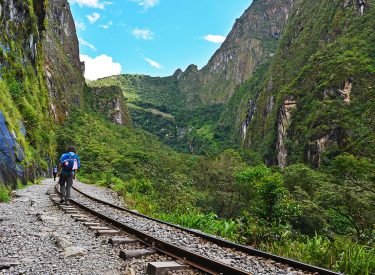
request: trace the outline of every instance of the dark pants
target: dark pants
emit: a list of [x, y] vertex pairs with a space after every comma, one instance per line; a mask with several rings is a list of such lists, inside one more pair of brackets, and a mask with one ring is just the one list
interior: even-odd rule
[[69, 201], [71, 192], [71, 188], [73, 184], [73, 175], [67, 175], [61, 174], [60, 177], [59, 182], [60, 186], [61, 198], [66, 201]]
[[57, 173], [53, 173], [54, 181], [56, 180]]

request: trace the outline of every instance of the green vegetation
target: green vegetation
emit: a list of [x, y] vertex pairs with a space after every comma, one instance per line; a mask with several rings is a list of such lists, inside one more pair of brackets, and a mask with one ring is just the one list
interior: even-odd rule
[[[6, 28], [1, 27], [0, 34], [0, 64], [5, 64], [5, 66], [0, 66], [0, 109], [5, 117], [9, 131], [14, 131], [18, 142], [24, 150], [26, 157], [23, 162], [23, 166], [28, 168], [35, 167], [39, 167], [46, 170], [48, 166], [45, 156], [54, 156], [55, 152], [55, 134], [52, 126], [49, 110], [49, 98], [44, 76], [42, 46], [40, 41], [36, 45], [36, 49], [24, 49], [25, 41], [29, 41], [31, 35], [37, 37], [38, 33], [37, 23], [37, 19], [34, 14], [32, 1], [24, 1], [21, 7], [24, 11], [26, 20], [19, 22], [9, 21]], [[21, 121], [27, 130], [26, 137], [21, 132]], [[0, 25], [5, 24], [0, 21]], [[13, 39], [17, 35], [17, 40]]]
[[[82, 176], [88, 181], [92, 183], [102, 183], [108, 186], [123, 184], [128, 184], [133, 180], [148, 180], [153, 181], [157, 180], [157, 184], [166, 184], [170, 179], [176, 182], [179, 178], [179, 174], [186, 169], [187, 164], [183, 161], [184, 155], [180, 155], [168, 147], [162, 144], [156, 137], [141, 130], [136, 130], [114, 125], [103, 118], [94, 113], [87, 113], [77, 110], [58, 132], [58, 136], [59, 152], [63, 152], [69, 144], [76, 144], [79, 149], [79, 153], [82, 159]], [[155, 186], [160, 190], [161, 186]]]
[[176, 111], [182, 110], [185, 100], [184, 96], [178, 89], [177, 79], [173, 76], [167, 77], [153, 77], [142, 75], [122, 75], [119, 76], [104, 78], [97, 81], [90, 82], [88, 86], [95, 87], [104, 87], [114, 85], [120, 86], [128, 102], [143, 108], [154, 108], [166, 113], [170, 113], [174, 115]]
[[[287, 146], [289, 163], [299, 163], [308, 161], [316, 167], [322, 164], [327, 164], [336, 156], [345, 152], [358, 156], [374, 159], [375, 153], [373, 143], [374, 137], [374, 106], [373, 93], [375, 68], [374, 59], [374, 45], [375, 39], [373, 29], [375, 10], [373, 5], [369, 5], [364, 15], [360, 17], [357, 3], [349, 1], [345, 7], [340, 1], [301, 1], [296, 4], [301, 12], [293, 12], [284, 31], [277, 53], [271, 63], [261, 75], [256, 74], [239, 89], [228, 104], [228, 114], [236, 114], [236, 109], [240, 108], [240, 113], [229, 121], [229, 125], [234, 125], [237, 130], [247, 111], [246, 104], [247, 100], [256, 98], [256, 109], [246, 137], [245, 144], [258, 153], [270, 163], [275, 163], [278, 113], [284, 100], [292, 96], [297, 103], [297, 109], [293, 112], [291, 124], [288, 130], [288, 139], [284, 141]], [[341, 91], [345, 88], [345, 83], [352, 83], [351, 93], [345, 102]], [[317, 144], [323, 138], [328, 141], [323, 153], [315, 153]], [[272, 95], [275, 105], [269, 113], [267, 104]]]
[[363, 246], [353, 243], [344, 238], [337, 238], [333, 241], [320, 236], [316, 236], [311, 238], [306, 238], [299, 240], [284, 240], [267, 245], [261, 246], [261, 248], [275, 254], [297, 259], [303, 262], [319, 266], [324, 266], [329, 267], [334, 270], [340, 271], [346, 274], [369, 275], [373, 274], [375, 269], [375, 260], [374, 256], [375, 250], [373, 247]]
[[[371, 203], [374, 199], [372, 184], [374, 176], [372, 164], [368, 160], [350, 155], [339, 156], [328, 166], [323, 167], [318, 171], [301, 164], [292, 165], [283, 170], [273, 167], [267, 167], [261, 164], [256, 154], [228, 150], [216, 155], [196, 157], [177, 153], [161, 143], [156, 137], [141, 130], [136, 130], [110, 124], [107, 120], [96, 114], [77, 110], [58, 132], [59, 148], [62, 152], [68, 144], [77, 144], [82, 161], [82, 170], [79, 175], [81, 180], [112, 188], [124, 197], [129, 207], [137, 209], [143, 213], [171, 222], [227, 238], [234, 241], [307, 262], [350, 274], [359, 274], [359, 269], [367, 275], [374, 271], [373, 244], [374, 240], [373, 229], [374, 219], [372, 213]], [[351, 188], [353, 179], [358, 183], [358, 188]], [[338, 199], [343, 193], [345, 200]], [[358, 191], [361, 195], [355, 196]]]
[[[323, 1], [300, 1], [295, 4], [300, 12], [291, 14], [274, 59], [257, 70], [251, 79], [245, 82], [225, 104], [206, 106], [185, 111], [185, 97], [176, 98], [179, 89], [173, 79], [154, 79], [141, 76], [125, 76], [110, 79], [120, 85], [129, 100], [129, 106], [135, 126], [157, 135], [164, 143], [181, 152], [194, 153], [195, 156], [174, 153], [158, 158], [160, 146], [152, 147], [139, 146], [140, 150], [158, 161], [158, 168], [146, 170], [127, 153], [122, 153], [130, 169], [120, 174], [125, 165], [112, 170], [108, 175], [99, 175], [99, 184], [111, 187], [125, 197], [129, 207], [138, 209], [143, 213], [185, 226], [197, 229], [274, 253], [349, 274], [375, 274], [374, 243], [374, 188], [375, 134], [373, 93], [375, 70], [374, 34], [372, 28], [375, 10], [372, 6], [360, 17], [356, 5], [350, 2], [345, 8], [340, 1]], [[286, 141], [289, 166], [282, 170], [276, 167], [263, 165], [264, 160], [269, 164], [275, 163], [278, 113], [284, 100], [291, 97], [297, 101], [297, 109], [293, 113]], [[250, 99], [257, 104], [246, 138], [241, 140], [239, 129], [248, 112]], [[340, 91], [344, 89], [345, 82], [353, 84], [349, 100], [344, 101]], [[320, 152], [316, 149], [320, 140], [329, 140]], [[93, 85], [101, 85], [109, 80], [105, 79]], [[150, 159], [140, 160], [148, 166]], [[150, 143], [147, 139], [139, 142]], [[90, 175], [83, 173], [84, 179]], [[154, 136], [147, 136], [154, 141]]]
[[0, 184], [0, 202], [8, 202], [10, 199], [10, 192], [9, 188], [5, 186], [2, 184]]
[[[346, 6], [340, 1], [295, 1], [296, 12], [292, 12], [273, 60], [259, 67], [252, 77], [237, 89], [228, 102], [191, 108], [185, 108], [195, 100], [224, 97], [226, 81], [214, 84], [221, 89], [216, 95], [209, 94], [210, 87], [199, 87], [208, 94], [196, 99], [187, 99], [176, 76], [162, 78], [139, 75], [127, 75], [112, 77], [89, 83], [89, 89], [117, 86], [122, 90], [108, 90], [102, 97], [90, 98], [91, 93], [74, 90], [69, 96], [78, 100], [84, 94], [86, 100], [75, 105], [83, 108], [72, 111], [63, 125], [54, 127], [50, 113], [51, 101], [45, 83], [41, 41], [36, 44], [37, 54], [30, 49], [24, 49], [32, 34], [37, 35], [38, 23], [32, 7], [33, 1], [25, 0], [21, 6], [29, 18], [17, 24], [8, 21], [8, 29], [0, 28], [0, 64], [5, 64], [0, 70], [0, 110], [4, 114], [9, 132], [14, 132], [18, 142], [27, 154], [22, 164], [31, 173], [48, 169], [48, 158], [54, 158], [72, 144], [76, 145], [82, 160], [82, 169], [79, 176], [82, 181], [112, 188], [124, 197], [129, 206], [149, 215], [288, 257], [350, 274], [375, 274], [374, 248], [375, 154], [375, 109], [374, 96], [375, 62], [374, 5], [367, 6], [365, 15], [360, 16], [354, 1], [346, 1]], [[293, 114], [286, 141], [289, 166], [283, 169], [275, 167], [277, 128], [280, 108], [284, 100], [291, 97], [298, 102]], [[112, 111], [108, 103], [121, 92], [125, 95], [135, 129], [112, 125], [106, 116]], [[239, 129], [248, 114], [250, 101], [257, 104], [245, 139], [241, 140]], [[8, 187], [0, 184], [0, 201], [9, 201], [10, 192]], [[69, 62], [60, 44], [55, 52], [63, 62]], [[351, 85], [351, 93], [344, 100], [342, 91]], [[63, 78], [57, 75], [56, 86], [64, 86]], [[73, 74], [75, 69], [71, 63], [63, 67]], [[27, 130], [26, 137], [22, 133], [22, 122]], [[18, 181], [13, 187], [20, 188], [25, 187]], [[190, 66], [193, 79], [196, 68]], [[63, 121], [58, 109], [57, 120]], [[274, 44], [264, 46], [273, 50]], [[190, 88], [200, 84], [192, 82]]]
[[127, 103], [132, 119], [133, 125], [157, 136], [166, 144], [180, 152], [187, 153], [201, 154], [207, 152], [217, 152], [230, 146], [224, 142], [224, 138], [218, 139], [215, 131], [222, 109], [221, 104], [195, 108], [196, 109], [186, 110], [186, 100], [185, 96], [179, 89], [177, 78], [173, 76], [163, 78], [140, 75], [122, 75], [120, 76], [110, 77], [90, 82], [89, 86], [95, 89], [116, 85], [121, 88], [127, 101]]

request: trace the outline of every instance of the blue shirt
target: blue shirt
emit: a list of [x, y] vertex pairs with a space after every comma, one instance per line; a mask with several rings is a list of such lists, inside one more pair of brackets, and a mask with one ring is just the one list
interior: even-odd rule
[[[71, 157], [72, 157], [77, 160], [78, 170], [80, 167], [80, 159], [78, 155], [73, 152], [70, 152], [63, 154], [60, 159], [60, 164], [62, 165], [65, 161]], [[62, 174], [69, 174], [74, 175], [74, 170], [72, 171], [64, 171], [64, 166], [62, 169]]]

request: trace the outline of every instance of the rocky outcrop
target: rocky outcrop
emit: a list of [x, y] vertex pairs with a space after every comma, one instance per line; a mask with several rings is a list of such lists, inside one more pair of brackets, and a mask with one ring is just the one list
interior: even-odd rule
[[131, 126], [131, 120], [129, 112], [121, 88], [117, 86], [109, 86], [105, 87], [92, 87], [90, 92], [96, 96], [89, 95], [89, 101], [93, 109], [99, 112], [107, 117], [113, 123], [118, 125]]
[[4, 116], [0, 110], [0, 183], [8, 184], [12, 184], [16, 182], [17, 178], [24, 179], [24, 169], [21, 163], [24, 160], [25, 156], [23, 149], [17, 141], [15, 131], [10, 132], [7, 126], [7, 123]]
[[[194, 75], [187, 69], [183, 78], [180, 78], [181, 90], [187, 95], [189, 106], [193, 106], [198, 103], [211, 104], [226, 102], [233, 94], [237, 86], [249, 79], [257, 68], [272, 58], [277, 48], [278, 42], [294, 2], [293, 0], [256, 0], [252, 4], [239, 19], [237, 19], [231, 31], [220, 48], [213, 56], [205, 67]], [[189, 85], [195, 83], [198, 79], [199, 85]]]
[[334, 99], [340, 97], [341, 97], [343, 101], [347, 104], [351, 104], [351, 96], [353, 85], [353, 79], [352, 77], [348, 77], [342, 84], [339, 88], [337, 87], [325, 89], [323, 93], [323, 99]]
[[297, 102], [292, 98], [284, 100], [283, 104], [279, 111], [278, 115], [277, 136], [277, 141], [276, 148], [278, 165], [282, 168], [286, 167], [288, 154], [287, 148], [285, 142], [288, 136], [288, 129], [291, 123], [292, 116], [292, 112], [297, 106]]
[[242, 141], [246, 141], [245, 140], [247, 136], [248, 129], [253, 119], [256, 109], [256, 103], [257, 99], [253, 100], [249, 100], [248, 105], [248, 113], [247, 113], [245, 121], [242, 124], [241, 131]]
[[328, 131], [328, 133], [310, 142], [308, 142], [306, 150], [306, 161], [310, 163], [313, 167], [318, 168], [322, 164], [323, 158], [324, 153], [332, 146], [337, 147], [344, 147], [347, 137], [352, 135], [350, 131], [346, 131], [339, 127], [334, 127], [332, 130]]
[[319, 167], [321, 163], [321, 157], [323, 152], [330, 146], [334, 143], [334, 141], [330, 139], [330, 135], [326, 135], [316, 140], [308, 145], [307, 156], [307, 161], [313, 165], [313, 167]]
[[36, 45], [39, 39], [38, 33], [32, 30], [33, 22], [30, 15], [30, 9], [27, 3], [22, 1], [10, 0], [4, 0], [0, 2], [0, 68], [3, 66], [9, 66], [9, 62], [5, 61], [6, 58], [2, 56], [12, 50], [16, 50], [14, 45], [11, 45], [11, 41], [15, 39], [23, 46], [21, 50], [23, 53], [23, 61], [26, 65], [30, 60], [35, 67], [35, 60], [37, 49]]
[[[37, 116], [35, 111], [40, 106], [35, 106], [32, 101], [33, 96], [38, 97], [32, 92], [38, 92], [41, 87], [36, 79], [41, 75], [38, 69], [38, 58], [40, 54], [38, 47], [40, 40], [40, 33], [37, 26], [37, 22], [33, 16], [33, 7], [28, 1], [6, 0], [0, 1], [0, 184], [14, 185], [19, 178], [24, 183], [29, 180], [33, 180], [41, 172], [36, 163], [33, 167], [27, 165], [26, 155], [24, 145], [27, 134], [25, 128], [30, 129], [30, 125], [36, 126], [33, 119]], [[37, 99], [41, 101], [47, 100], [45, 96], [42, 95]], [[24, 107], [23, 112], [18, 112], [17, 107], [20, 106]], [[38, 115], [43, 118], [43, 113]]]
[[178, 81], [178, 87], [181, 92], [186, 95], [186, 106], [189, 108], [193, 108], [196, 106], [202, 105], [202, 100], [201, 95], [197, 94], [202, 88], [202, 84], [200, 76], [201, 76], [197, 66], [192, 64], [188, 66], [186, 70], [182, 73], [179, 73], [176, 77]]
[[85, 83], [82, 72], [84, 67], [79, 58], [78, 42], [74, 23], [67, 0], [42, 0], [34, 1], [12, 0], [0, 0], [0, 110], [3, 121], [1, 127], [1, 140], [0, 183], [15, 184], [16, 180], [20, 179], [24, 182], [47, 174], [56, 150], [54, 136], [54, 127], [45, 127], [53, 124], [53, 119], [57, 122], [62, 122], [69, 112], [71, 106], [83, 106], [83, 90]]
[[353, 85], [353, 81], [352, 78], [348, 78], [344, 83], [342, 88], [339, 90], [342, 97], [345, 103], [350, 104], [351, 100], [350, 97], [352, 90]]
[[267, 117], [272, 111], [274, 107], [275, 103], [275, 97], [273, 96], [268, 96], [267, 98], [267, 102], [263, 112], [263, 118], [267, 118]]
[[183, 72], [181, 69], [177, 69], [174, 73], [173, 76], [178, 79], [182, 76]]
[[84, 69], [84, 65], [79, 58], [79, 46], [74, 21], [71, 13], [69, 4], [67, 0], [48, 0], [47, 10], [45, 11], [47, 23], [44, 37], [43, 38], [43, 49], [45, 58], [44, 67], [46, 78], [46, 82], [51, 99], [50, 108], [56, 122], [62, 122], [68, 114], [71, 107], [82, 107], [84, 102], [83, 97], [83, 90], [85, 83], [83, 75]]

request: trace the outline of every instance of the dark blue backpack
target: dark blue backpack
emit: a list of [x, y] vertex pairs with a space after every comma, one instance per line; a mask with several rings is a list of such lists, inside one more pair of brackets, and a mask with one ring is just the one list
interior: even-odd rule
[[75, 160], [74, 156], [69, 153], [69, 158], [65, 160], [64, 161], [62, 167], [63, 167], [63, 171], [70, 172], [74, 171], [73, 170], [74, 164], [74, 160]]

